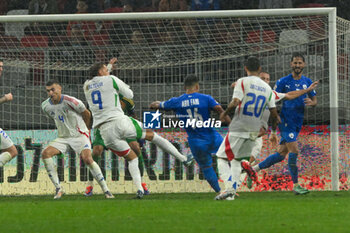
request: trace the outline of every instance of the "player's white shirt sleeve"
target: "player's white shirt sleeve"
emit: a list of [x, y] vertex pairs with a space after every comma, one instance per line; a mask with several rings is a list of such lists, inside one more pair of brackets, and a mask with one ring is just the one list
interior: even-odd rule
[[267, 105], [269, 109], [274, 108], [276, 107], [275, 96], [275, 95], [270, 87], [270, 97], [267, 102]]
[[129, 99], [133, 99], [133, 92], [130, 88], [129, 85], [128, 85], [121, 80], [115, 76], [111, 75], [112, 79], [113, 78], [117, 85], [119, 90], [118, 89], [119, 93], [120, 94]]
[[275, 96], [275, 101], [276, 103], [284, 99], [286, 95], [286, 93], [283, 93], [277, 92], [273, 90], [273, 92]]
[[240, 101], [242, 100], [244, 96], [243, 83], [243, 78], [240, 78], [236, 83], [233, 94], [232, 99], [236, 98], [240, 100]]

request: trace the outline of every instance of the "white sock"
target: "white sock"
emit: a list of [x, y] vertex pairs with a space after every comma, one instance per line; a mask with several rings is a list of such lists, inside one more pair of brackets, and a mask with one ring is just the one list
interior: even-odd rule
[[259, 164], [257, 164], [253, 166], [253, 169], [257, 172], [259, 172], [261, 170], [259, 166]]
[[141, 182], [141, 178], [140, 171], [138, 165], [138, 159], [136, 156], [136, 158], [130, 161], [128, 161], [128, 168], [134, 183], [138, 190], [144, 191]]
[[57, 171], [54, 165], [53, 159], [51, 158], [46, 158], [48, 159], [43, 159], [43, 163], [44, 163], [46, 169], [49, 176], [49, 177], [56, 188], [61, 188], [58, 176]]
[[0, 156], [0, 167], [2, 167], [8, 162], [12, 159], [12, 157], [10, 153], [6, 151], [6, 152], [1, 153]]
[[230, 180], [231, 174], [231, 170], [230, 166], [229, 161], [219, 158], [217, 160], [218, 166], [219, 176], [223, 181], [224, 182], [225, 190], [231, 190], [233, 183], [231, 178]]
[[95, 179], [101, 187], [104, 193], [105, 192], [109, 191], [105, 180], [101, 170], [98, 164], [95, 161], [89, 165], [88, 166], [90, 170], [91, 173]]
[[154, 132], [154, 136], [152, 142], [154, 143], [163, 150], [179, 159], [182, 163], [183, 162], [187, 160], [187, 157], [183, 155], [176, 149], [174, 145], [173, 145], [167, 140], [161, 137], [155, 133]]
[[239, 180], [242, 168], [241, 167], [241, 163], [238, 161], [234, 159], [230, 162], [231, 166], [231, 170], [233, 186], [232, 188], [234, 192], [236, 192], [239, 186]]

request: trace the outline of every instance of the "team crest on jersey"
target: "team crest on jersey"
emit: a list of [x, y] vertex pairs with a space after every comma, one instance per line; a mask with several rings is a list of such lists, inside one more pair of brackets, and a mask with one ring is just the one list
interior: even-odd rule
[[53, 118], [55, 116], [55, 112], [53, 111], [51, 111], [50, 114]]
[[307, 85], [305, 84], [303, 84], [303, 89], [307, 89]]
[[289, 138], [293, 139], [294, 137], [294, 133], [290, 133], [289, 136]]
[[144, 112], [143, 115], [143, 125], [145, 129], [160, 129], [161, 125], [161, 118], [160, 120], [161, 112], [160, 114], [158, 109], [156, 112]]

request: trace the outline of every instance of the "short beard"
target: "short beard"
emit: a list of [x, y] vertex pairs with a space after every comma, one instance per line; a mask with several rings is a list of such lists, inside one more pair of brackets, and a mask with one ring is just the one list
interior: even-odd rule
[[296, 72], [296, 69], [293, 69], [293, 72], [297, 75], [301, 74], [303, 71], [303, 69], [300, 69], [300, 72]]

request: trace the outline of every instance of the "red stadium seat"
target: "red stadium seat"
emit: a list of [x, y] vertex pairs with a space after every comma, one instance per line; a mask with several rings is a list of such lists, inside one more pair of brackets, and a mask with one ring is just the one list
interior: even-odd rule
[[49, 41], [47, 36], [26, 36], [21, 39], [21, 43], [22, 47], [48, 47]]
[[274, 31], [268, 30], [263, 31], [257, 30], [258, 31], [253, 31], [249, 32], [247, 38], [246, 42], [249, 43], [258, 43], [262, 42], [267, 43], [271, 43], [275, 42], [276, 37], [276, 33]]

